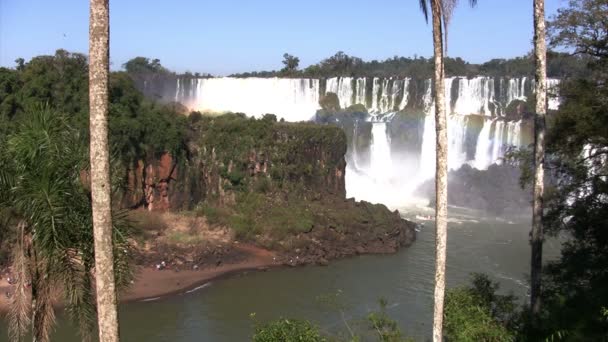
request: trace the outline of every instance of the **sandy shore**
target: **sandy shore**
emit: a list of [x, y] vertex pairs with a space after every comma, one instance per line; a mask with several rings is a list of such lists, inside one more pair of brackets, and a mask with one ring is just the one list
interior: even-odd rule
[[[273, 252], [249, 245], [239, 245], [238, 249], [248, 256], [243, 261], [236, 263], [229, 263], [214, 267], [202, 268], [198, 270], [185, 270], [177, 272], [169, 269], [159, 271], [153, 268], [147, 267], [142, 267], [138, 270], [135, 283], [120, 296], [121, 301], [134, 301], [150, 299], [154, 299], [165, 296], [188, 291], [215, 279], [251, 270], [264, 270], [270, 267], [281, 266], [273, 260], [275, 256]], [[0, 282], [0, 312], [6, 312], [8, 309], [9, 301], [5, 295], [8, 290], [11, 294], [14, 290], [14, 286], [9, 285], [4, 277]]]

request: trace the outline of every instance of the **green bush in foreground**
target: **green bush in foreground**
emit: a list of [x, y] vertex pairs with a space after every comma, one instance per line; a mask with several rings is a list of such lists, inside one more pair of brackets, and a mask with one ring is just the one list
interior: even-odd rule
[[444, 321], [445, 332], [447, 340], [464, 342], [473, 341], [493, 342], [514, 341], [515, 337], [509, 326], [513, 326], [515, 318], [515, 311], [514, 296], [497, 295], [498, 285], [490, 281], [486, 275], [478, 274], [473, 274], [472, 287], [462, 287], [448, 291], [445, 304]]
[[379, 301], [380, 311], [375, 311], [369, 314], [367, 317], [369, 323], [373, 329], [377, 334], [378, 340], [382, 342], [412, 342], [413, 340], [405, 338], [398, 326], [397, 322], [388, 315], [386, 311], [387, 303], [386, 299], [380, 299]]
[[318, 328], [308, 321], [291, 319], [280, 319], [263, 325], [256, 327], [252, 340], [255, 342], [274, 342], [278, 341], [287, 342], [313, 342], [326, 341], [320, 334]]

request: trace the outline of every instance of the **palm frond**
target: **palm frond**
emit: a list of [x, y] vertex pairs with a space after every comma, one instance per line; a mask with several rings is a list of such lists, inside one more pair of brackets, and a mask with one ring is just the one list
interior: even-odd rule
[[[444, 29], [444, 42], [446, 53], [448, 49], [448, 28], [451, 22], [454, 11], [458, 4], [459, 0], [441, 0], [441, 15], [443, 23]], [[469, 0], [470, 7], [475, 7], [477, 4], [477, 0]]]
[[428, 24], [428, 5], [427, 0], [419, 0], [419, 2], [420, 8], [425, 18], [425, 20]]
[[133, 235], [133, 223], [128, 217], [128, 211], [124, 210], [112, 209], [113, 234], [114, 254], [114, 266], [116, 286], [117, 290], [123, 289], [129, 286], [134, 277], [132, 264], [133, 246], [129, 239], [129, 237]]
[[52, 274], [49, 269], [47, 263], [44, 261], [40, 261], [37, 266], [41, 268], [39, 276], [32, 285], [36, 289], [35, 298], [33, 319], [32, 320], [32, 332], [35, 337], [36, 341], [49, 342], [51, 333], [56, 320], [53, 304], [53, 282], [49, 281]]
[[92, 291], [91, 269], [90, 262], [86, 262], [81, 258], [76, 250], [69, 250], [65, 252], [64, 258], [59, 266], [62, 268], [56, 272], [62, 277], [61, 282], [64, 286], [64, 291], [66, 298], [67, 306], [66, 308], [73, 322], [76, 323], [82, 341], [91, 341], [93, 337], [93, 333], [95, 329], [96, 316], [95, 301]]
[[8, 317], [9, 327], [9, 339], [12, 341], [21, 341], [27, 332], [31, 322], [30, 314], [31, 310], [30, 299], [31, 293], [28, 293], [30, 288], [26, 286], [28, 279], [28, 275], [30, 271], [25, 249], [28, 248], [25, 239], [25, 222], [21, 221], [18, 228], [20, 235], [18, 242], [14, 248], [13, 255], [13, 265], [16, 278], [16, 291], [13, 293]]

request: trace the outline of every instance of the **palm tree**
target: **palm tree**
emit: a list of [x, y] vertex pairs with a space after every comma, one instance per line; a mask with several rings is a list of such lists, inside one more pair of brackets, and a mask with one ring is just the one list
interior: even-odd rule
[[[15, 227], [16, 241], [13, 252], [13, 266], [16, 276], [17, 284], [9, 314], [9, 336], [12, 341], [22, 340], [30, 326], [34, 341], [47, 341], [55, 319], [52, 304], [54, 294], [64, 292], [67, 311], [80, 331], [83, 340], [87, 340], [94, 330], [95, 314], [95, 303], [92, 291], [93, 241], [90, 199], [90, 193], [83, 185], [80, 171], [87, 168], [87, 149], [78, 133], [67, 124], [68, 120], [61, 114], [44, 107], [24, 112], [22, 121], [0, 147], [0, 211], [7, 212], [9, 225]], [[117, 248], [128, 251], [126, 223], [121, 217], [116, 217], [114, 231]], [[120, 284], [127, 284], [130, 278], [127, 255], [122, 252], [117, 260]]]
[[[458, 1], [459, 0], [429, 0], [431, 11], [433, 31], [434, 61], [435, 114], [436, 130], [436, 248], [435, 275], [434, 304], [433, 339], [436, 342], [442, 341], [444, 296], [445, 296], [445, 281], [447, 230], [447, 174], [448, 142], [446, 112], [444, 62], [443, 61], [444, 51], [444, 35], [442, 29], [446, 30]], [[420, 0], [421, 9], [428, 21], [428, 5], [427, 0]], [[476, 0], [470, 0], [471, 7], [476, 4]]]
[[119, 338], [117, 304], [114, 271], [114, 261], [112, 237], [112, 220], [110, 174], [109, 150], [108, 141], [108, 119], [109, 93], [108, 89], [109, 77], [109, 0], [90, 0], [89, 52], [89, 95], [90, 117], [90, 166], [95, 257], [95, 280], [98, 315], [99, 339], [105, 342], [117, 342]]
[[536, 98], [535, 113], [534, 136], [534, 157], [535, 167], [533, 197], [533, 209], [532, 228], [530, 236], [531, 250], [531, 281], [530, 304], [533, 315], [538, 315], [540, 311], [541, 276], [542, 268], [543, 224], [542, 222], [543, 206], [544, 178], [544, 170], [543, 165], [544, 161], [545, 117], [547, 106], [546, 98], [547, 94], [546, 83], [546, 51], [545, 28], [544, 0], [534, 0], [533, 11], [534, 9], [534, 41], [535, 73], [535, 90]]

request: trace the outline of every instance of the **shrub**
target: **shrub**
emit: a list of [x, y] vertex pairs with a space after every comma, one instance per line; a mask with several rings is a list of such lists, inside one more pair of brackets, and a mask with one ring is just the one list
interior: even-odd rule
[[260, 193], [266, 193], [270, 192], [271, 188], [271, 183], [269, 179], [265, 177], [261, 178], [255, 182], [254, 187], [254, 191]]
[[371, 312], [367, 317], [368, 322], [370, 323], [371, 327], [377, 334], [378, 340], [382, 342], [408, 342], [413, 340], [404, 338], [401, 331], [398, 327], [397, 322], [388, 315], [386, 311], [387, 302], [384, 298], [379, 300], [380, 311]]
[[284, 342], [312, 342], [327, 341], [320, 334], [318, 328], [309, 322], [308, 321], [291, 319], [281, 319], [256, 327], [252, 340], [255, 342], [275, 342], [279, 341]]
[[141, 210], [129, 211], [128, 218], [133, 224], [136, 230], [143, 232], [143, 233], [151, 231], [161, 231], [167, 228], [167, 224], [162, 217], [162, 215], [156, 212]]
[[462, 287], [451, 290], [447, 293], [444, 314], [445, 318], [444, 323], [446, 337], [450, 341], [477, 341], [492, 342], [515, 341], [515, 335], [507, 328], [511, 320], [515, 305], [513, 296], [502, 296], [494, 294], [499, 286], [492, 282], [484, 275], [474, 274], [473, 279], [473, 288]]

